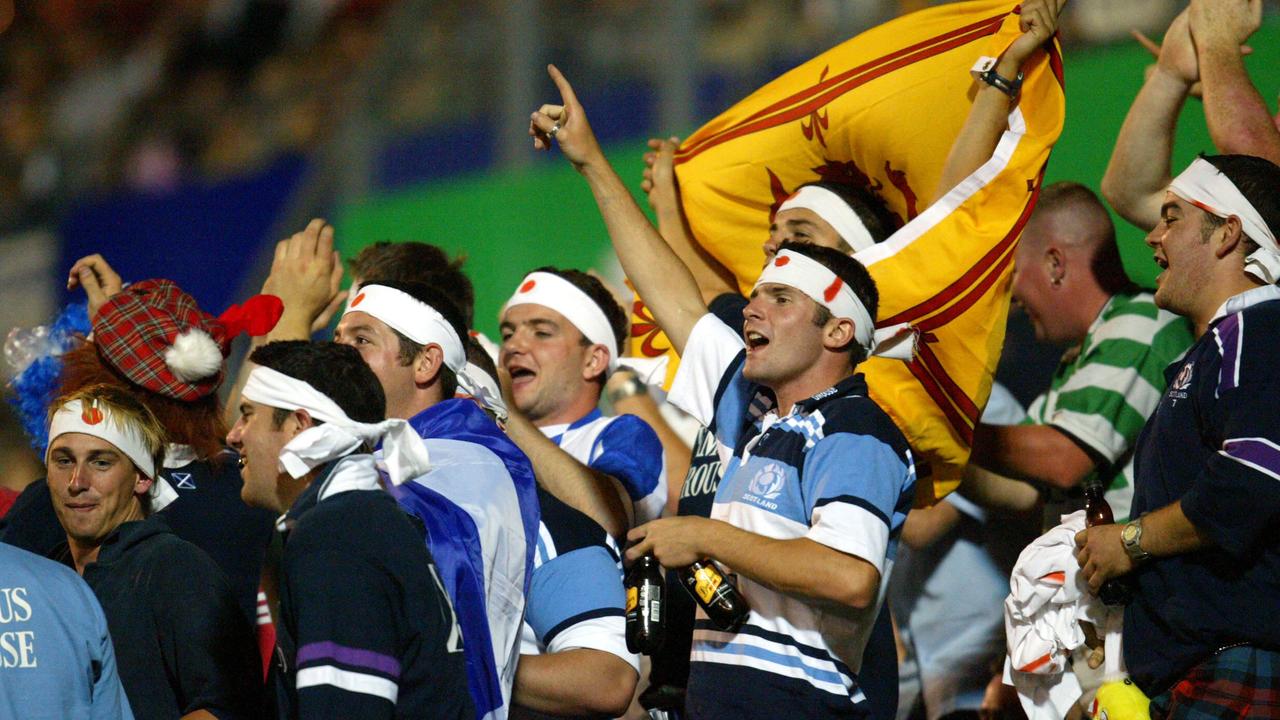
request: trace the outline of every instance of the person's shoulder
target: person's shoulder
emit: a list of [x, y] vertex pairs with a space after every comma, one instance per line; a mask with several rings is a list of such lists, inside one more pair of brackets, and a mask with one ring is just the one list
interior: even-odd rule
[[1085, 351], [1075, 363], [1078, 368], [1097, 363], [1121, 367], [1135, 363], [1155, 363], [1161, 367], [1179, 356], [1193, 343], [1194, 338], [1191, 324], [1186, 318], [1158, 307], [1152, 294], [1144, 290], [1116, 293], [1104, 308], [1099, 323], [1091, 328], [1085, 341]]
[[1274, 357], [1280, 349], [1280, 299], [1259, 303], [1234, 314], [1229, 315], [1213, 326], [1210, 332], [1213, 341], [1210, 346], [1221, 359], [1222, 367], [1220, 382], [1222, 391], [1232, 387], [1263, 382], [1270, 384], [1280, 383], [1280, 364], [1274, 363]]
[[321, 551], [329, 548], [348, 549], [354, 552], [406, 543], [418, 547], [423, 546], [423, 539], [415, 530], [412, 521], [395, 500], [383, 490], [348, 490], [325, 499], [303, 514], [290, 534], [286, 549], [297, 551]]
[[843, 434], [847, 434], [874, 438], [888, 445], [900, 454], [904, 454], [908, 448], [906, 438], [887, 412], [866, 394], [852, 394], [837, 398], [825, 404], [821, 409], [823, 415], [822, 434], [823, 439]]
[[1099, 326], [1091, 333], [1096, 339], [1110, 337], [1113, 333], [1122, 338], [1150, 340], [1155, 334], [1167, 328], [1171, 331], [1185, 336], [1189, 345], [1191, 334], [1190, 324], [1184, 317], [1159, 307], [1150, 291], [1140, 289], [1116, 293], [1104, 308]]
[[602, 418], [605, 424], [601, 431], [601, 437], [614, 441], [654, 443], [658, 442], [657, 434], [650, 424], [638, 416], [628, 413]]
[[1257, 303], [1237, 313], [1247, 321], [1253, 321], [1248, 329], [1251, 334], [1255, 334], [1259, 337], [1272, 338], [1280, 337], [1280, 307], [1280, 298]]
[[145, 562], [161, 564], [167, 569], [173, 572], [183, 573], [198, 569], [202, 571], [211, 570], [221, 575], [221, 571], [211, 557], [197, 545], [179, 536], [170, 529], [167, 523], [162, 523], [164, 527], [163, 531], [153, 533], [137, 544], [133, 550], [146, 558]]
[[6, 579], [12, 581], [23, 581], [34, 578], [54, 592], [65, 592], [79, 594], [89, 594], [88, 587], [77, 573], [69, 567], [9, 544], [0, 543], [0, 563], [9, 575]]

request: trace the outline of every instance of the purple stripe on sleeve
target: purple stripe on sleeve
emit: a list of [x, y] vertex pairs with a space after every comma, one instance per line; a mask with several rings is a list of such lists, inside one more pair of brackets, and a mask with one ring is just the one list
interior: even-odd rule
[[1242, 317], [1240, 313], [1236, 313], [1225, 318], [1214, 330], [1222, 358], [1218, 388], [1218, 394], [1237, 387], [1239, 379], [1239, 347], [1242, 336]]
[[1235, 460], [1280, 480], [1280, 446], [1262, 438], [1239, 438], [1225, 441], [1223, 445], [1223, 454]]
[[348, 647], [332, 642], [317, 642], [302, 646], [297, 653], [296, 662], [299, 666], [315, 660], [331, 660], [348, 666], [365, 668], [376, 671], [398, 681], [402, 667], [397, 659], [388, 655], [368, 650]]

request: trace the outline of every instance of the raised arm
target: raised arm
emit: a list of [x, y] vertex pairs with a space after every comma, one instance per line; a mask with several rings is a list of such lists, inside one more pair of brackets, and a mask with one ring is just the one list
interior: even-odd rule
[[701, 292], [701, 296], [708, 305], [717, 297], [726, 293], [737, 293], [739, 289], [732, 273], [708, 253], [706, 249], [696, 243], [680, 203], [679, 190], [674, 171], [674, 154], [680, 139], [673, 137], [668, 139], [651, 139], [648, 144], [651, 150], [644, 155], [645, 168], [641, 185], [655, 214], [659, 233], [692, 274]]
[[[633, 511], [631, 500], [622, 484], [615, 478], [584, 465], [548, 438], [529, 420], [516, 410], [514, 402], [508, 397], [507, 402], [509, 416], [505, 428], [508, 435], [529, 458], [539, 485], [565, 503], [596, 521], [615, 539], [621, 539], [632, 525]], [[505, 376], [505, 370], [498, 371]]]
[[561, 95], [563, 105], [544, 105], [532, 114], [529, 132], [537, 149], [548, 150], [554, 138], [566, 157], [586, 180], [593, 193], [624, 271], [648, 306], [677, 352], [681, 352], [694, 325], [708, 311], [693, 276], [650, 223], [604, 155], [570, 84], [553, 65], [547, 68]]
[[1171, 180], [1171, 154], [1177, 118], [1193, 84], [1197, 82], [1199, 70], [1189, 28], [1189, 14], [1185, 11], [1177, 16], [1166, 32], [1154, 72], [1148, 74], [1123, 123], [1101, 185], [1103, 196], [1124, 219], [1144, 230], [1150, 230], [1158, 223], [1165, 190]]
[[[995, 87], [978, 80], [972, 108], [950, 151], [937, 187], [929, 203], [936, 201], [990, 159], [1001, 136], [1007, 127], [1010, 105], [1016, 100]], [[1011, 81], [1021, 72], [1026, 61], [1056, 32], [1058, 17], [1066, 0], [1028, 0], [1021, 5], [1020, 28], [1023, 34], [1002, 54], [995, 68], [997, 74]]]
[[1280, 133], [1260, 93], [1250, 80], [1238, 46], [1261, 26], [1262, 0], [1193, 0], [1189, 8], [1191, 33], [1195, 41], [1202, 83], [1206, 121], [1215, 146], [1221, 153], [1253, 155], [1280, 163]]
[[[334, 228], [324, 220], [318, 218], [310, 221], [305, 229], [277, 243], [270, 272], [261, 293], [279, 296], [285, 306], [281, 318], [269, 335], [252, 338], [250, 352], [259, 345], [278, 340], [307, 340], [316, 332], [325, 327], [346, 298], [346, 292], [340, 290], [343, 270], [339, 254], [334, 248]], [[235, 422], [241, 391], [255, 365], [246, 359], [241, 365], [229, 395], [224, 413], [229, 425]]]

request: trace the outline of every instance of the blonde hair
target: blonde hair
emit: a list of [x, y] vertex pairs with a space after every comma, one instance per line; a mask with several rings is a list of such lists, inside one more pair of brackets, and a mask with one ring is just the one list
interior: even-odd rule
[[67, 404], [80, 399], [86, 406], [94, 403], [107, 411], [106, 415], [119, 431], [128, 431], [130, 426], [138, 432], [154, 462], [157, 473], [162, 466], [167, 438], [163, 427], [149, 408], [125, 389], [115, 385], [102, 383], [84, 387], [55, 399], [49, 409], [47, 422], [51, 422], [54, 415]]

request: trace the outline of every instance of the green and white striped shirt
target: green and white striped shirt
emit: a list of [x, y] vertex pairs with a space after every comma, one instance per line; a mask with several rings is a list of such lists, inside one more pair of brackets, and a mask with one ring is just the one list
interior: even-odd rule
[[1133, 496], [1133, 447], [1143, 426], [1157, 405], [1165, 389], [1165, 367], [1181, 357], [1194, 341], [1191, 326], [1185, 319], [1156, 307], [1151, 292], [1114, 294], [1094, 321], [1080, 346], [1065, 354], [1053, 377], [1050, 388], [1030, 405], [1026, 423], [1052, 426], [1068, 434], [1105, 461], [1094, 474], [1107, 486], [1106, 498], [1118, 523], [1127, 521]]

